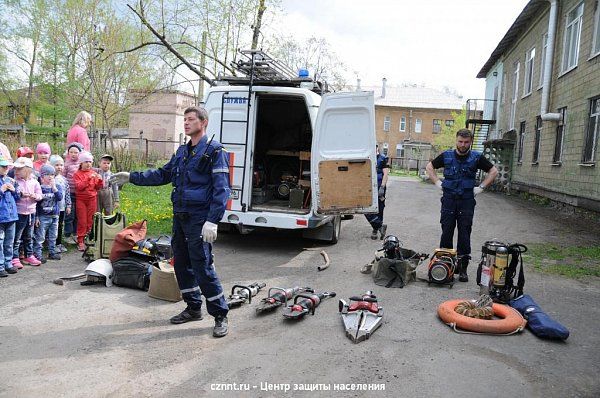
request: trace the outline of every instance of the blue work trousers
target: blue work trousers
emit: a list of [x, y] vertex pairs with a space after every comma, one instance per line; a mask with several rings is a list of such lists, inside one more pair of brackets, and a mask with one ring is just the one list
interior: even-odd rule
[[458, 228], [457, 252], [458, 256], [470, 255], [471, 251], [470, 237], [472, 229], [473, 219], [476, 202], [474, 197], [466, 197], [450, 196], [444, 195], [441, 199], [441, 221], [442, 233], [440, 243], [440, 248], [444, 248], [453, 249], [453, 245], [454, 229]]
[[[379, 230], [383, 223], [383, 216], [385, 205], [385, 193], [384, 196], [378, 198], [378, 213], [366, 214], [364, 215], [374, 230]], [[386, 190], [386, 188], [383, 189]]]
[[223, 289], [214, 268], [211, 251], [211, 244], [203, 242], [201, 234], [203, 225], [206, 219], [206, 214], [190, 213], [175, 213], [173, 219], [172, 245], [174, 258], [174, 267], [178, 283], [183, 299], [192, 310], [200, 310], [202, 303], [201, 294], [206, 298], [206, 305], [208, 313], [213, 316], [226, 315], [229, 309], [224, 296]]
[[12, 267], [13, 249], [16, 222], [14, 221], [12, 222], [0, 223], [0, 271], [3, 271]]

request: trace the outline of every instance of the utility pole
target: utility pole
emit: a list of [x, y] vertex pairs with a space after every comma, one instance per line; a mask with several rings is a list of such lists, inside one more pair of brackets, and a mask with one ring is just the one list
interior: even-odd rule
[[[205, 70], [206, 60], [207, 35], [206, 30], [202, 34], [201, 48], [200, 69], [203, 74]], [[205, 85], [204, 79], [199, 79], [198, 97], [197, 101], [197, 105], [203, 100], [204, 94], [204, 83]]]

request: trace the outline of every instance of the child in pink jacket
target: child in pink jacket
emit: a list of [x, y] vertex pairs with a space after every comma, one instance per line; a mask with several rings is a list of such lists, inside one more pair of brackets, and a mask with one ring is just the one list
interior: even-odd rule
[[18, 220], [17, 220], [14, 240], [12, 266], [20, 269], [24, 267], [19, 259], [19, 245], [23, 242], [25, 256], [23, 263], [38, 267], [41, 263], [33, 254], [33, 243], [32, 239], [34, 227], [36, 208], [37, 202], [42, 199], [42, 191], [39, 183], [33, 174], [33, 162], [28, 158], [21, 157], [14, 162], [15, 176], [19, 198], [17, 205]]

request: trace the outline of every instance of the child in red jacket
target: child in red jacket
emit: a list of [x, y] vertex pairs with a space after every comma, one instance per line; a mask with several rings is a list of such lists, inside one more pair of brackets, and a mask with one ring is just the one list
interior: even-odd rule
[[77, 229], [77, 237], [78, 249], [81, 251], [85, 250], [84, 237], [92, 229], [93, 216], [96, 211], [97, 205], [97, 194], [99, 190], [103, 188], [103, 180], [99, 174], [95, 172], [92, 168], [93, 157], [91, 153], [83, 151], [79, 155], [80, 164], [79, 169], [74, 175], [74, 180], [77, 200], [76, 205]]

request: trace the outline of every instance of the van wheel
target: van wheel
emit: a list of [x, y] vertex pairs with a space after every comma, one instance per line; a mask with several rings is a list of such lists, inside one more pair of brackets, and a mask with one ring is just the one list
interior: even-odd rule
[[333, 228], [332, 235], [330, 241], [330, 243], [335, 244], [337, 243], [341, 232], [341, 216], [335, 216], [332, 222]]

